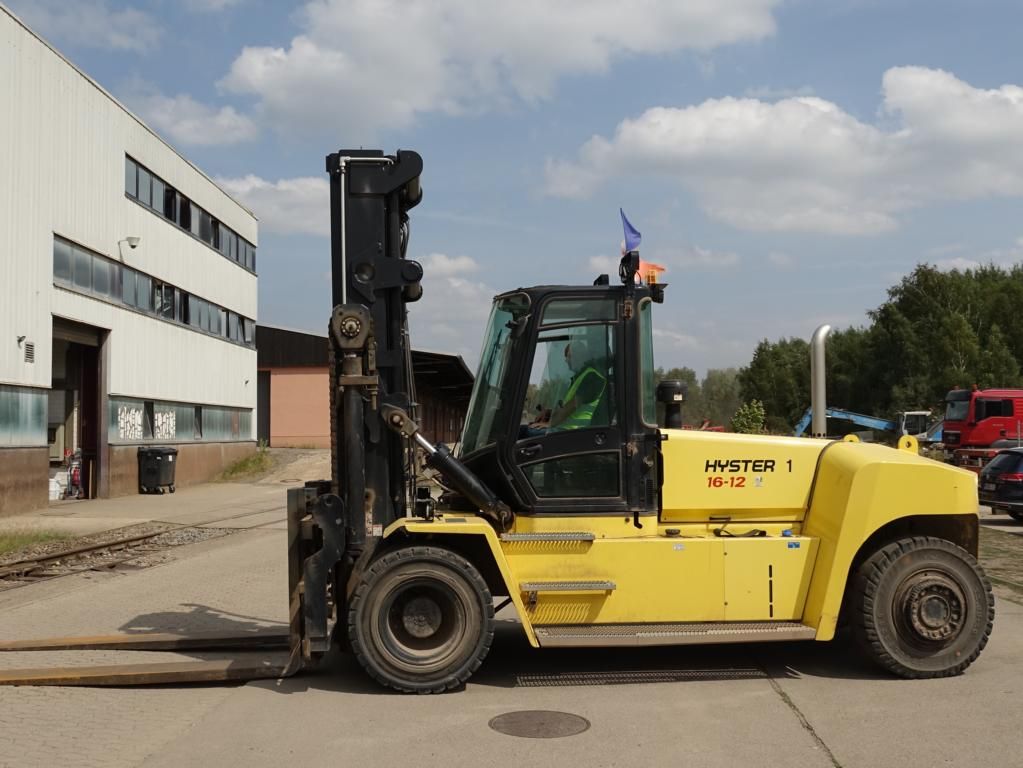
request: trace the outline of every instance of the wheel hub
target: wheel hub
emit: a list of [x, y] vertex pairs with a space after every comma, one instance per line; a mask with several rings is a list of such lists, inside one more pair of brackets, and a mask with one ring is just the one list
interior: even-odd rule
[[933, 642], [944, 642], [958, 635], [963, 625], [965, 599], [958, 585], [943, 574], [926, 573], [915, 577], [905, 596], [904, 607], [906, 620], [913, 633], [921, 640]]
[[412, 636], [419, 639], [425, 639], [435, 634], [440, 627], [442, 620], [442, 612], [439, 606], [429, 597], [419, 596], [408, 601], [403, 607], [401, 620], [406, 631]]

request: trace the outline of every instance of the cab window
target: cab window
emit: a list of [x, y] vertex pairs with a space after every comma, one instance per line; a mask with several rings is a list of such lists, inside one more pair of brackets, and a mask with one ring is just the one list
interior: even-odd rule
[[607, 323], [582, 326], [571, 326], [542, 331], [538, 338], [531, 372], [520, 420], [521, 438], [547, 433], [591, 427], [610, 426], [618, 422], [613, 394], [615, 350], [613, 327]]

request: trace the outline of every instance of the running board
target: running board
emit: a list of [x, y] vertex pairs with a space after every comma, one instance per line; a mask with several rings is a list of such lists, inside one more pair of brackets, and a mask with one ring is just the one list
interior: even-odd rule
[[613, 591], [617, 588], [615, 582], [603, 580], [582, 580], [578, 581], [525, 582], [520, 583], [520, 591], [529, 593], [544, 592], [567, 592], [590, 591]]
[[579, 542], [594, 541], [596, 537], [594, 533], [590, 532], [541, 532], [537, 533], [505, 533], [500, 535], [501, 542]]
[[800, 623], [787, 621], [765, 622], [729, 622], [595, 625], [554, 625], [533, 627], [540, 647], [576, 647], [651, 646], [805, 640], [815, 639], [816, 630]]
[[14, 669], [0, 671], [0, 685], [29, 686], [128, 686], [258, 680], [263, 679], [277, 679], [290, 676], [296, 670], [289, 668], [288, 659], [282, 655], [279, 659], [246, 661], [236, 660], [186, 661], [149, 664], [124, 664], [100, 666], [84, 666]]

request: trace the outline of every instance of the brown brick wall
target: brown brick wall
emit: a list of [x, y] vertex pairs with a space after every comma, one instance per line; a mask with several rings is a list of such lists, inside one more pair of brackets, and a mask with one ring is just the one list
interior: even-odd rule
[[[256, 442], [234, 442], [175, 445], [178, 451], [174, 485], [181, 487], [209, 481], [233, 463], [255, 452]], [[110, 497], [138, 494], [138, 446], [112, 446], [110, 448]]]
[[0, 516], [18, 514], [44, 507], [48, 504], [49, 469], [48, 447], [0, 449]]

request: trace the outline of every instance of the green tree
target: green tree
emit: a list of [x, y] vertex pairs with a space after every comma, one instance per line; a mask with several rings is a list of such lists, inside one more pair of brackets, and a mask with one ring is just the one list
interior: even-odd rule
[[715, 425], [727, 425], [742, 402], [737, 368], [709, 369], [701, 385], [701, 393], [703, 401], [703, 416], [711, 421]]
[[789, 431], [809, 404], [810, 391], [809, 374], [809, 343], [802, 339], [790, 338], [772, 342], [765, 339], [757, 347], [749, 366], [740, 369], [738, 375], [741, 397], [744, 401], [758, 400], [766, 411], [766, 427], [771, 431], [782, 432]]

